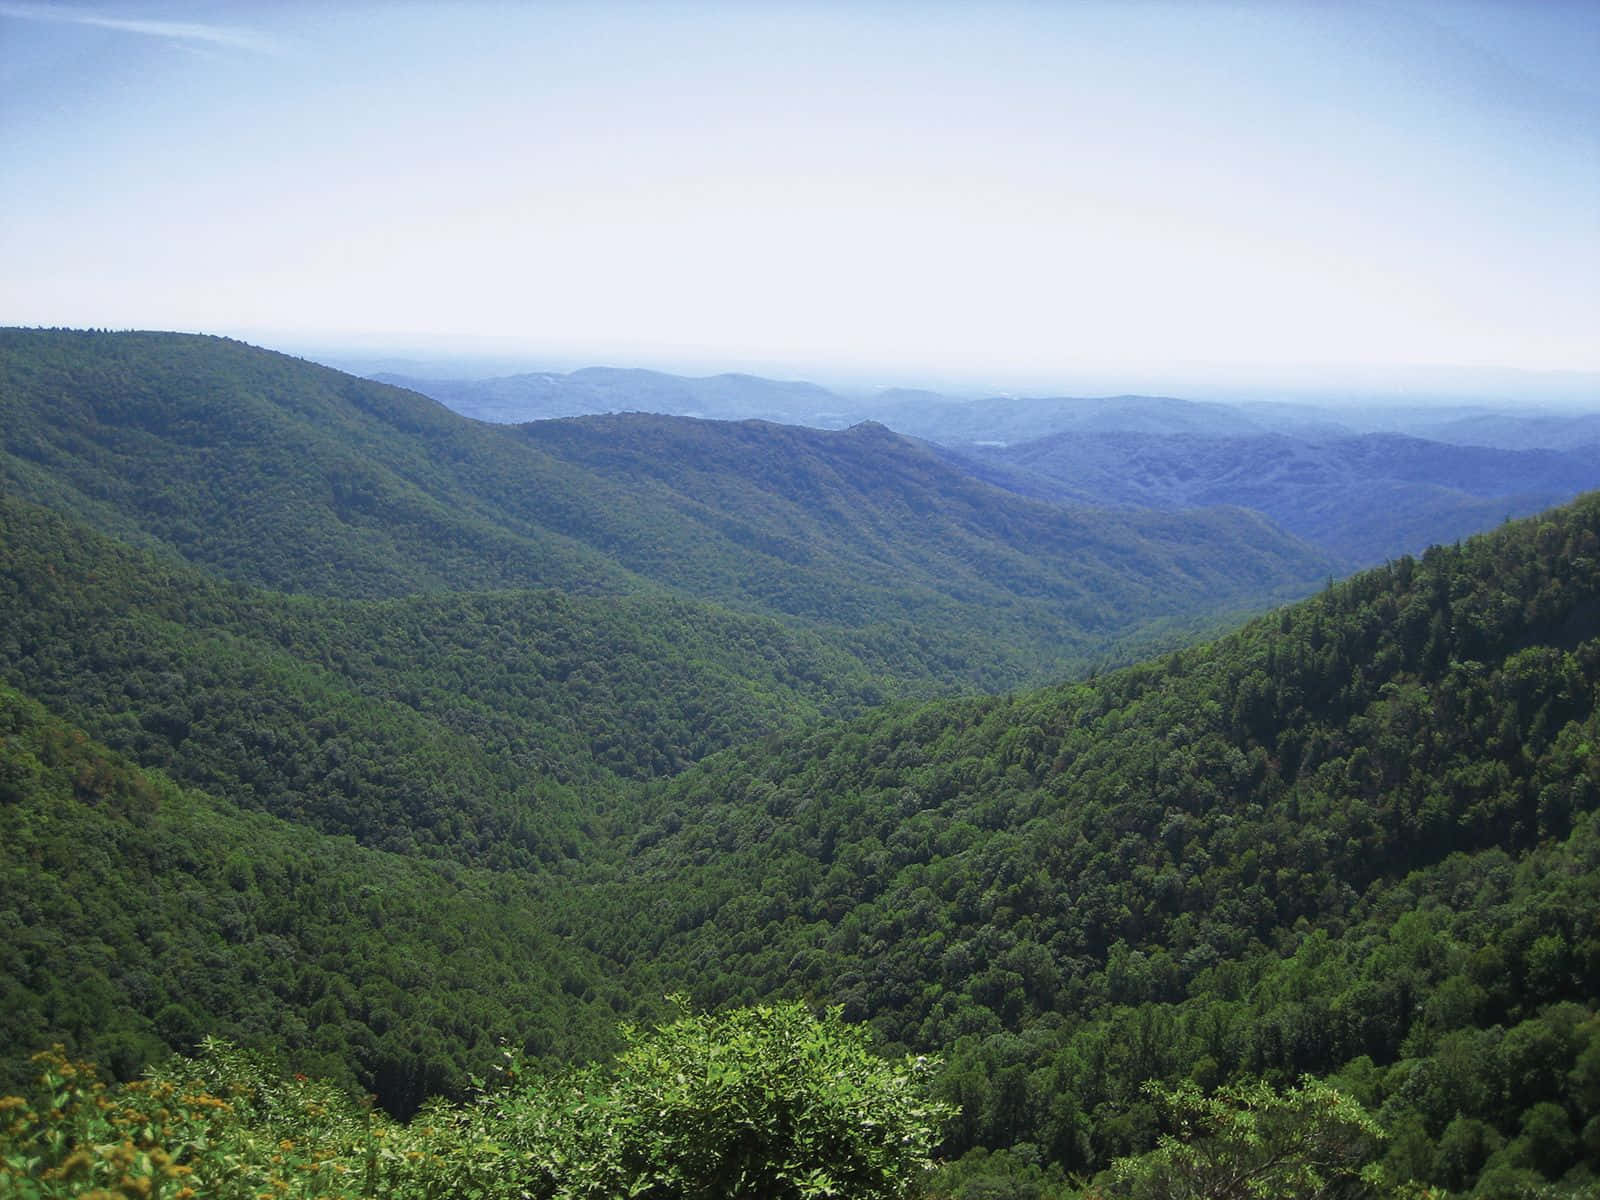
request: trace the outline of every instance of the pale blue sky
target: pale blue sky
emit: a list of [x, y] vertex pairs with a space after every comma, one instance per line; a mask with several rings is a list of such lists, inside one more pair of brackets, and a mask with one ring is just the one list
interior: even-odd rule
[[576, 360], [964, 372], [1036, 378], [1088, 368], [1494, 365], [1540, 370], [1600, 370], [1600, 2], [912, 4], [0, 3], [0, 323], [196, 329], [282, 340], [378, 334], [491, 337]]

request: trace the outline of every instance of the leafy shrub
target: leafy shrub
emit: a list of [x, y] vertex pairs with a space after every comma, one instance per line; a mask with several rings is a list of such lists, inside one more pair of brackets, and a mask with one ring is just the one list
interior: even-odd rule
[[646, 1196], [656, 1200], [707, 1200], [744, 1196], [791, 1200], [839, 1196], [868, 1200], [908, 1196], [929, 1164], [929, 1152], [952, 1108], [924, 1097], [935, 1064], [923, 1057], [892, 1064], [873, 1053], [867, 1030], [846, 1024], [837, 1008], [815, 1018], [800, 1002], [703, 1015], [688, 1012], [657, 1031], [624, 1030], [626, 1046], [614, 1063], [550, 1080], [521, 1081], [484, 1102], [503, 1114], [498, 1124], [517, 1129], [537, 1170], [528, 1185], [556, 1198]]
[[1117, 1160], [1110, 1195], [1141, 1200], [1269, 1200], [1291, 1196], [1309, 1200], [1378, 1196], [1379, 1183], [1372, 1163], [1381, 1134], [1376, 1123], [1355, 1101], [1323, 1083], [1309, 1078], [1281, 1095], [1263, 1083], [1222, 1088], [1208, 1098], [1190, 1083], [1171, 1089], [1152, 1087], [1150, 1091], [1164, 1111], [1170, 1131], [1162, 1136], [1156, 1149], [1142, 1156]]
[[0, 1098], [0, 1194], [24, 1200], [95, 1196], [100, 1200], [272, 1200], [280, 1196], [338, 1200], [382, 1196], [393, 1200], [648, 1197], [652, 1200], [724, 1200], [730, 1198], [894, 1200], [914, 1194], [949, 1107], [924, 1098], [932, 1064], [924, 1058], [891, 1063], [873, 1053], [866, 1030], [846, 1025], [836, 1009], [816, 1018], [800, 1003], [709, 1015], [688, 1013], [656, 1032], [626, 1030], [626, 1047], [614, 1063], [550, 1076], [530, 1075], [520, 1059], [509, 1057], [501, 1083], [464, 1106], [432, 1101], [408, 1124], [397, 1124], [322, 1081], [279, 1077], [263, 1059], [210, 1039], [196, 1060], [177, 1059], [143, 1080], [111, 1087], [87, 1063], [70, 1061], [58, 1048], [34, 1057], [40, 1073], [33, 1095]]

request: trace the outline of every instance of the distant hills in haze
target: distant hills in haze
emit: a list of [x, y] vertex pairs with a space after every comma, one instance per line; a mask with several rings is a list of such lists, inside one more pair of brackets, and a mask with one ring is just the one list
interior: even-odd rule
[[866, 396], [841, 394], [813, 384], [731, 374], [695, 378], [650, 371], [597, 368], [453, 382], [387, 374], [379, 378], [429, 395], [461, 413], [484, 421], [515, 422], [623, 411], [736, 420], [752, 418], [830, 430], [870, 420], [942, 448], [947, 459], [998, 487], [1037, 499], [1078, 506], [1184, 511], [1216, 506], [1248, 507], [1331, 554], [1344, 569], [1367, 565], [1483, 530], [1508, 517], [1530, 515], [1600, 484], [1600, 413], [1555, 412], [1479, 403], [1341, 407], [1257, 400], [1239, 403], [1133, 395], [1092, 398], [1002, 396], [976, 400], [911, 389], [889, 389]]
[[570, 372], [530, 372], [487, 378], [441, 378], [417, 361], [404, 371], [376, 370], [368, 377], [423, 393], [472, 418], [506, 424], [607, 412], [635, 411], [730, 420], [751, 419], [836, 429], [871, 419], [907, 435], [946, 444], [985, 441], [1019, 442], [1070, 431], [1162, 434], [1253, 435], [1279, 434], [1325, 439], [1384, 432], [1455, 444], [1508, 449], [1577, 449], [1600, 446], [1600, 394], [1594, 395], [1589, 412], [1580, 401], [1567, 401], [1558, 408], [1527, 403], [1509, 384], [1502, 402], [1444, 397], [1379, 403], [1357, 395], [1348, 402], [1251, 399], [1231, 402], [1134, 393], [1095, 397], [995, 395], [975, 398], [916, 388], [884, 388], [869, 392], [833, 390], [811, 382], [775, 380], [741, 372], [695, 377], [635, 368], [588, 367]]
[[1430, 544], [1455, 541], [1510, 517], [1529, 515], [1562, 502], [1600, 482], [1600, 456], [1593, 451], [1511, 450], [1455, 445], [1390, 433], [1320, 440], [1276, 434], [1223, 436], [1085, 432], [1058, 434], [1010, 447], [965, 447], [952, 455], [998, 486], [1058, 502], [1182, 510], [1222, 504], [1248, 507], [1354, 566], [1414, 552]]
[[438, 380], [388, 373], [374, 374], [373, 379], [425, 393], [458, 412], [480, 420], [507, 423], [624, 411], [727, 420], [755, 419], [834, 430], [853, 423], [854, 406], [843, 397], [812, 383], [776, 381], [746, 374], [724, 374], [703, 378], [691, 378], [643, 369], [592, 367], [568, 373], [533, 373], [481, 380]]

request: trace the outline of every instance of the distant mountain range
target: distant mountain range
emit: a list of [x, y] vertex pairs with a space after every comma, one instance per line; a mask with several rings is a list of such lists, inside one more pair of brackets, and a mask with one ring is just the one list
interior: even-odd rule
[[469, 417], [504, 424], [611, 412], [635, 412], [729, 420], [754, 419], [826, 429], [840, 429], [860, 419], [852, 402], [814, 383], [776, 381], [746, 374], [725, 374], [704, 378], [688, 378], [650, 370], [593, 367], [567, 373], [534, 373], [482, 380], [438, 380], [384, 373], [374, 374], [375, 380], [418, 391]]
[[383, 375], [481, 421], [518, 422], [602, 412], [645, 412], [734, 420], [753, 418], [834, 430], [868, 419], [945, 448], [946, 458], [1001, 488], [1034, 498], [1072, 505], [1176, 511], [1224, 505], [1251, 509], [1334, 555], [1344, 568], [1367, 565], [1483, 530], [1508, 517], [1531, 514], [1600, 484], [1600, 413], [1576, 414], [1458, 405], [1335, 408], [1284, 402], [1227, 403], [1144, 396], [961, 399], [927, 391], [891, 389], [866, 397], [837, 394], [817, 385], [730, 374], [695, 379], [649, 371], [590, 368], [566, 374], [547, 373], [453, 382]]
[[1415, 551], [1430, 544], [1455, 541], [1510, 517], [1530, 515], [1600, 485], [1600, 457], [1591, 451], [1510, 450], [1454, 445], [1389, 433], [1318, 440], [1281, 435], [1219, 436], [1081, 432], [1062, 434], [1008, 447], [966, 447], [950, 454], [987, 480], [1020, 493], [1057, 502], [1180, 510], [1227, 504], [1249, 508], [1357, 567]]
[[730, 420], [753, 419], [837, 430], [870, 419], [904, 434], [944, 444], [1032, 440], [1067, 431], [1256, 436], [1276, 433], [1321, 440], [1384, 432], [1455, 444], [1511, 449], [1576, 449], [1600, 447], [1600, 395], [1595, 396], [1592, 411], [1543, 408], [1521, 403], [1512, 392], [1500, 406], [1479, 401], [1377, 404], [1362, 398], [1347, 404], [1259, 400], [1228, 402], [1145, 395], [1092, 397], [998, 395], [975, 399], [921, 389], [887, 388], [870, 393], [842, 392], [804, 381], [780, 381], [737, 372], [697, 378], [641, 369], [590, 367], [568, 373], [538, 372], [487, 378], [441, 379], [415, 366], [411, 372], [377, 371], [369, 378], [417, 391], [475, 419], [503, 423], [629, 411]]

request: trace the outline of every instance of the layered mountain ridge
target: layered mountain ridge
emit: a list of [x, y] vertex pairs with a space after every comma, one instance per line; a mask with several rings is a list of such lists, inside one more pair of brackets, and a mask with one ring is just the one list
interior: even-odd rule
[[1059, 503], [1096, 504], [1178, 511], [1220, 505], [1244, 506], [1356, 567], [1414, 552], [1434, 542], [1455, 541], [1511, 517], [1532, 515], [1600, 484], [1600, 461], [1592, 451], [1516, 450], [1454, 445], [1391, 433], [1318, 440], [1274, 434], [1239, 437], [1089, 432], [1058, 435], [1010, 447], [966, 447], [955, 456], [984, 478], [1010, 490]]
[[1388, 405], [1200, 401], [1158, 396], [958, 398], [928, 391], [889, 389], [867, 395], [842, 395], [811, 385], [737, 375], [691, 378], [653, 372], [590, 368], [564, 375], [551, 373], [452, 382], [384, 375], [474, 417], [504, 421], [629, 410], [735, 419], [758, 418], [830, 429], [869, 419], [940, 446], [951, 461], [1004, 489], [1058, 504], [1179, 511], [1219, 505], [1249, 508], [1335, 556], [1343, 569], [1353, 569], [1481, 531], [1508, 517], [1530, 515], [1600, 485], [1600, 414], [1499, 408], [1476, 404]]
[[0, 478], [9, 493], [80, 517], [113, 536], [169, 550], [224, 577], [281, 590], [365, 598], [488, 588], [551, 587], [592, 594], [624, 594], [652, 587], [874, 642], [887, 659], [916, 654], [919, 638], [938, 636], [948, 675], [999, 687], [1097, 660], [1120, 640], [1305, 593], [1327, 576], [1333, 561], [1246, 513], [1150, 514], [1068, 510], [1002, 494], [906, 440], [870, 429], [829, 433], [781, 427], [634, 416], [497, 428], [464, 419], [423, 397], [224, 340], [174, 335], [0, 331], [0, 400], [6, 416]]

